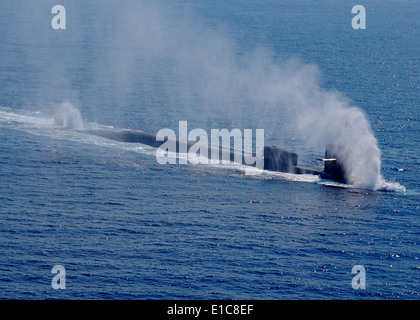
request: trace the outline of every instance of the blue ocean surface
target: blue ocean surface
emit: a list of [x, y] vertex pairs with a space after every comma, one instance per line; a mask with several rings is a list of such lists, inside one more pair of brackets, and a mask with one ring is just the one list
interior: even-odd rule
[[[57, 23], [66, 29], [54, 29], [54, 1], [4, 1], [0, 2], [0, 299], [239, 299], [420, 299], [420, 231], [420, 29], [418, 0], [362, 1], [366, 12], [366, 29], [353, 29], [353, 4], [346, 1], [213, 0], [145, 1], [62, 1], [65, 11]], [[113, 141], [83, 133], [80, 129], [124, 130], [131, 129], [155, 132], [166, 127], [177, 132], [179, 121], [188, 121], [189, 129], [265, 129], [265, 143], [296, 151], [302, 161], [316, 165], [330, 141], [345, 141], [361, 152], [362, 161], [356, 162], [362, 179], [381, 182], [376, 186], [354, 187], [326, 181], [316, 176], [269, 172], [259, 175], [244, 175], [243, 167], [157, 163], [156, 150], [146, 145]], [[65, 267], [65, 288], [54, 289], [54, 265]], [[57, 115], [73, 121], [68, 128], [56, 124]], [[364, 274], [352, 272], [355, 266], [363, 266]]]

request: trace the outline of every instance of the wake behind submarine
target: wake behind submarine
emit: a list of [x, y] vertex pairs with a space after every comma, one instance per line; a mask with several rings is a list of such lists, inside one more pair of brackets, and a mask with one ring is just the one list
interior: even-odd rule
[[[324, 168], [308, 164], [298, 163], [298, 154], [275, 146], [264, 146], [264, 170], [297, 174], [311, 174], [320, 176], [322, 179], [326, 179], [346, 184], [352, 184], [350, 170], [345, 166], [347, 155], [346, 150], [343, 146], [334, 144], [327, 144], [324, 158], [316, 159], [324, 163]], [[156, 141], [157, 134], [134, 130], [117, 131], [99, 130], [77, 130], [80, 132], [94, 135], [120, 142], [136, 143], [140, 143], [157, 148], [161, 146], [166, 141]], [[195, 141], [183, 141], [176, 139], [177, 149], [177, 153], [181, 150], [189, 150], [191, 146], [195, 144]], [[248, 165], [244, 160], [244, 152], [231, 148], [228, 150], [232, 162], [235, 155], [239, 152], [242, 159], [242, 164]], [[221, 154], [223, 146], [219, 146], [209, 145], [208, 154], [209, 158], [213, 151]]]

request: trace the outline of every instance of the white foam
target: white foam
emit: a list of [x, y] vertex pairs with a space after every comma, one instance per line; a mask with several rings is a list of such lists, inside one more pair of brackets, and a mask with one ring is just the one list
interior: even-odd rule
[[406, 187], [396, 182], [393, 182], [387, 181], [381, 176], [378, 180], [378, 181], [375, 187], [375, 190], [382, 191], [391, 191], [402, 192], [406, 192]]
[[33, 113], [26, 112], [18, 113], [13, 112], [8, 108], [0, 107], [0, 123], [5, 123], [20, 124], [25, 126], [29, 126], [43, 128], [53, 127], [53, 118]]

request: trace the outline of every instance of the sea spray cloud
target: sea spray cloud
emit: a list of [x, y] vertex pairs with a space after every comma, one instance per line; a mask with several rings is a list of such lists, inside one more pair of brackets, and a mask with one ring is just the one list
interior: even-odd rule
[[[70, 28], [69, 36], [80, 37], [80, 32], [88, 34], [94, 40], [97, 51], [93, 60], [89, 54], [85, 60], [94, 80], [91, 89], [103, 88], [102, 103], [115, 102], [105, 111], [113, 114], [124, 113], [122, 104], [129, 100], [131, 112], [141, 112], [146, 122], [156, 129], [168, 126], [182, 119], [186, 119], [195, 127], [221, 127], [221, 122], [244, 128], [263, 128], [269, 137], [293, 137], [307, 149], [321, 153], [328, 143], [344, 144], [351, 152], [348, 165], [358, 185], [377, 189], [383, 182], [380, 172], [380, 151], [365, 113], [341, 93], [323, 88], [321, 72], [316, 65], [305, 63], [297, 59], [283, 60], [268, 48], [257, 47], [247, 52], [241, 51], [236, 42], [229, 34], [228, 26], [219, 27], [208, 25], [192, 10], [177, 9], [166, 3], [155, 1], [128, 1], [121, 3], [106, 3], [94, 12], [91, 29]], [[107, 37], [95, 37], [95, 32], [107, 32]], [[54, 82], [63, 84], [67, 81], [54, 78]], [[73, 91], [60, 84], [60, 90]], [[95, 102], [83, 108], [94, 108]], [[124, 97], [120, 104], [118, 97]], [[83, 17], [76, 15], [75, 19]]]
[[79, 109], [74, 106], [68, 101], [63, 101], [58, 107], [54, 117], [54, 124], [57, 126], [69, 129], [78, 130], [83, 130], [84, 126], [83, 125], [83, 120]]
[[371, 188], [376, 188], [380, 177], [381, 155], [376, 139], [373, 134], [367, 117], [362, 109], [350, 105], [335, 94], [331, 92], [325, 92], [326, 97], [324, 103], [317, 108], [308, 108], [301, 113], [296, 120], [297, 128], [301, 135], [305, 138], [308, 145], [316, 145], [320, 148], [322, 143], [327, 142], [344, 146], [347, 152], [345, 159], [345, 166], [350, 173], [354, 185], [358, 187]]
[[[120, 81], [119, 86], [130, 87], [134, 90], [133, 73], [139, 72], [144, 78], [151, 79], [162, 87], [162, 92], [171, 91], [171, 102], [175, 107], [182, 106], [177, 115], [186, 119], [201, 117], [210, 122], [224, 120], [231, 123], [240, 122], [242, 127], [254, 126], [264, 128], [267, 134], [279, 136], [296, 135], [304, 145], [312, 150], [324, 150], [326, 144], [331, 143], [344, 145], [349, 152], [349, 156], [345, 164], [351, 172], [355, 186], [374, 189], [383, 187], [383, 179], [380, 174], [381, 162], [381, 154], [366, 115], [362, 109], [354, 105], [341, 93], [323, 88], [321, 72], [316, 65], [304, 63], [297, 59], [282, 60], [266, 48], [256, 48], [250, 52], [239, 55], [235, 40], [219, 30], [204, 27], [193, 21], [198, 18], [192, 12], [180, 14], [177, 10], [146, 2], [140, 2], [130, 6], [130, 11], [116, 9], [117, 21], [124, 21], [117, 27], [130, 33], [130, 41], [120, 37], [113, 40], [113, 45], [123, 48], [112, 67]], [[154, 71], [164, 69], [167, 65], [166, 71], [160, 75]], [[118, 19], [118, 13], [123, 14], [124, 19]]]

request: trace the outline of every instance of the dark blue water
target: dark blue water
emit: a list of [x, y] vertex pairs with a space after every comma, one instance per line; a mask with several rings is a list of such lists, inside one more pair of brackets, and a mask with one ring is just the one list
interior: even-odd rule
[[[418, 32], [420, 8], [416, 1], [366, 1], [367, 30], [352, 30], [351, 6], [345, 1], [214, 1], [181, 1], [114, 3], [73, 1], [65, 4], [67, 30], [53, 30], [51, 25], [53, 1], [1, 1], [0, 11], [0, 299], [394, 299], [420, 299], [419, 237], [420, 233], [419, 126], [420, 45]], [[277, 108], [257, 84], [270, 84], [268, 68], [284, 64], [291, 59], [298, 59], [282, 84], [303, 80], [291, 89], [302, 88], [302, 98], [318, 106], [317, 94], [324, 89], [341, 94], [364, 111], [382, 154], [381, 173], [392, 186], [403, 185], [406, 192], [397, 187], [388, 192], [362, 189], [328, 187], [311, 177], [290, 175], [246, 176], [231, 168], [187, 165], [158, 165], [152, 148], [109, 141], [50, 126], [57, 106], [65, 100], [80, 110], [86, 128], [131, 128], [155, 131], [167, 127], [177, 130], [178, 121], [187, 120], [190, 128], [265, 128], [268, 144], [291, 147], [305, 153], [306, 160], [325, 151], [308, 148], [291, 131], [284, 131], [286, 113], [299, 113], [300, 109]], [[60, 264], [66, 269], [66, 289], [53, 290], [51, 268]], [[355, 264], [366, 268], [366, 289], [354, 289], [351, 284]], [[239, 89], [255, 87], [259, 89], [250, 94]], [[301, 97], [294, 93], [292, 102]]]

